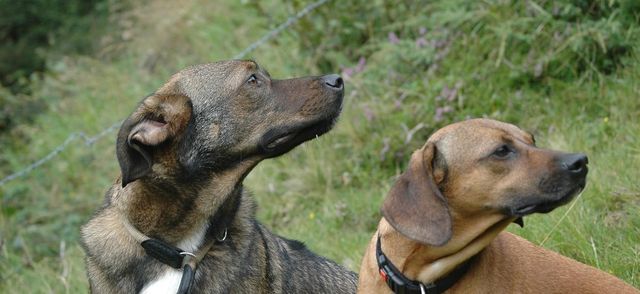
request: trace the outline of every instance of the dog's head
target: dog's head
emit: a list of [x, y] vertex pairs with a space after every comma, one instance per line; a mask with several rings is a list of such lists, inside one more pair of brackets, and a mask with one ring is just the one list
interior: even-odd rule
[[413, 153], [407, 170], [397, 181], [383, 204], [382, 212], [389, 223], [397, 230], [410, 238], [425, 244], [440, 246], [448, 242], [452, 235], [452, 216], [472, 221], [495, 216], [519, 218], [532, 213], [546, 213], [568, 202], [585, 187], [588, 161], [586, 155], [559, 152], [536, 147], [533, 136], [513, 125], [487, 119], [473, 119], [444, 127], [432, 135], [423, 148]]
[[124, 122], [117, 137], [117, 155], [121, 169], [123, 186], [138, 179], [158, 179], [191, 182], [225, 170], [235, 165], [249, 162], [251, 167], [263, 159], [284, 154], [298, 145], [329, 131], [340, 113], [343, 95], [343, 80], [336, 75], [279, 80], [275, 80], [255, 62], [234, 60], [194, 66], [188, 68], [174, 75], [166, 84], [153, 94], [143, 99], [135, 111]]

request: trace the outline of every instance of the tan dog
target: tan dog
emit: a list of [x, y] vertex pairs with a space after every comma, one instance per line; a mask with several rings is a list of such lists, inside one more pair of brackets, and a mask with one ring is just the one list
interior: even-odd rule
[[[406, 172], [398, 179], [385, 200], [382, 208], [383, 218], [364, 256], [360, 272], [358, 293], [391, 293], [390, 284], [399, 293], [442, 293], [448, 289], [449, 293], [638, 293], [635, 289], [617, 278], [591, 267], [536, 246], [517, 236], [501, 231], [512, 222], [522, 223], [522, 217], [535, 212], [545, 213], [571, 200], [585, 185], [588, 159], [584, 154], [571, 154], [537, 148], [532, 136], [513, 125], [487, 119], [473, 119], [444, 127], [431, 136], [423, 148], [413, 153]], [[408, 282], [417, 282], [404, 287], [395, 282]], [[390, 271], [389, 263], [395, 266], [396, 272]], [[399, 280], [401, 274], [407, 280]], [[378, 241], [381, 246], [377, 253]]]

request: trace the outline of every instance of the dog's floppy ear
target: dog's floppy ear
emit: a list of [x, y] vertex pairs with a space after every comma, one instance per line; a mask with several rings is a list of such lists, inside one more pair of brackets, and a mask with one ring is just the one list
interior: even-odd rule
[[409, 238], [428, 245], [437, 246], [443, 245], [450, 240], [452, 233], [452, 222], [446, 201], [434, 180], [434, 160], [436, 156], [436, 146], [432, 143], [428, 143], [425, 147], [412, 155], [407, 171], [400, 176], [385, 199], [382, 208], [382, 213], [387, 221], [398, 231]]
[[192, 108], [190, 99], [184, 95], [166, 94], [154, 94], [144, 99], [133, 114], [125, 120], [118, 133], [116, 151], [122, 174], [122, 187], [146, 175], [150, 172], [154, 162], [153, 154], [156, 148], [169, 141], [176, 138], [185, 128], [192, 115]]

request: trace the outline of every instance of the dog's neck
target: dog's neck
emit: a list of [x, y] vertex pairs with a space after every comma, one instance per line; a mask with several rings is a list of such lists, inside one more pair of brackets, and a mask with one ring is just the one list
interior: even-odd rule
[[214, 174], [209, 178], [197, 184], [182, 185], [174, 181], [142, 179], [129, 183], [125, 188], [120, 188], [119, 182], [114, 185], [114, 196], [111, 200], [121, 213], [136, 228], [145, 235], [157, 237], [171, 243], [176, 243], [193, 234], [195, 230], [206, 227], [211, 218], [228, 197], [241, 197], [243, 192], [242, 181], [255, 164], [239, 165], [232, 169]]
[[[403, 273], [407, 278], [424, 283], [429, 283], [439, 279], [484, 249], [507, 226], [511, 223], [514, 219], [497, 216], [493, 218], [488, 218], [483, 221], [466, 222], [454, 219], [453, 237], [444, 245], [439, 247], [422, 244], [403, 235], [397, 231], [383, 218], [379, 225], [379, 232], [381, 237], [382, 249], [387, 256]], [[393, 248], [393, 250], [385, 250], [385, 248]]]

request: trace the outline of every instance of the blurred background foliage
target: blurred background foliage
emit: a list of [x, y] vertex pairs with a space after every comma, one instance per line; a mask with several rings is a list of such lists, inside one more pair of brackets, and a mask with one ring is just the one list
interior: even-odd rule
[[0, 35], [3, 41], [0, 47], [0, 59], [3, 60], [0, 70], [3, 85], [11, 87], [17, 91], [22, 79], [33, 73], [44, 70], [46, 54], [54, 51], [64, 51], [83, 54], [89, 53], [93, 47], [91, 35], [96, 29], [95, 16], [104, 18], [107, 14], [105, 1], [92, 0], [88, 1], [48, 1], [43, 0], [15, 1], [1, 0], [0, 5]]
[[114, 8], [122, 9], [122, 5], [112, 5], [106, 0], [82, 0], [60, 1], [39, 0], [19, 1], [0, 0], [0, 78], [0, 133], [8, 132], [15, 125], [29, 121], [37, 114], [43, 111], [49, 101], [32, 95], [32, 89], [36, 87], [41, 76], [47, 69], [47, 61], [52, 61], [69, 54], [92, 54], [97, 47], [97, 36], [106, 31], [107, 18]]
[[[572, 203], [549, 214], [528, 217], [525, 229], [509, 228], [513, 232], [550, 249], [619, 276], [636, 287], [640, 286], [640, 159], [640, 98], [640, 2], [633, 0], [420, 0], [329, 1], [244, 58], [255, 58], [277, 78], [338, 72], [345, 78], [347, 91], [342, 117], [332, 132], [281, 157], [261, 163], [245, 181], [259, 202], [259, 219], [280, 234], [306, 242], [310, 248], [357, 271], [363, 251], [380, 218], [379, 206], [397, 175], [404, 169], [411, 152], [421, 146], [432, 131], [446, 124], [471, 117], [489, 117], [514, 123], [535, 134], [540, 146], [587, 153], [590, 157], [589, 183], [584, 193]], [[187, 65], [231, 58], [311, 2], [303, 0], [183, 1], [158, 0], [154, 1], [101, 0], [83, 1], [0, 1], [0, 147], [0, 177], [4, 177], [41, 158], [76, 131], [94, 135], [127, 116], [141, 98], [158, 88], [169, 76]], [[78, 241], [79, 227], [102, 202], [102, 195], [119, 172], [114, 153], [114, 133], [89, 146], [75, 140], [58, 157], [25, 176], [0, 186], [0, 292], [23, 292], [26, 284], [33, 293], [86, 293], [87, 285]]]

